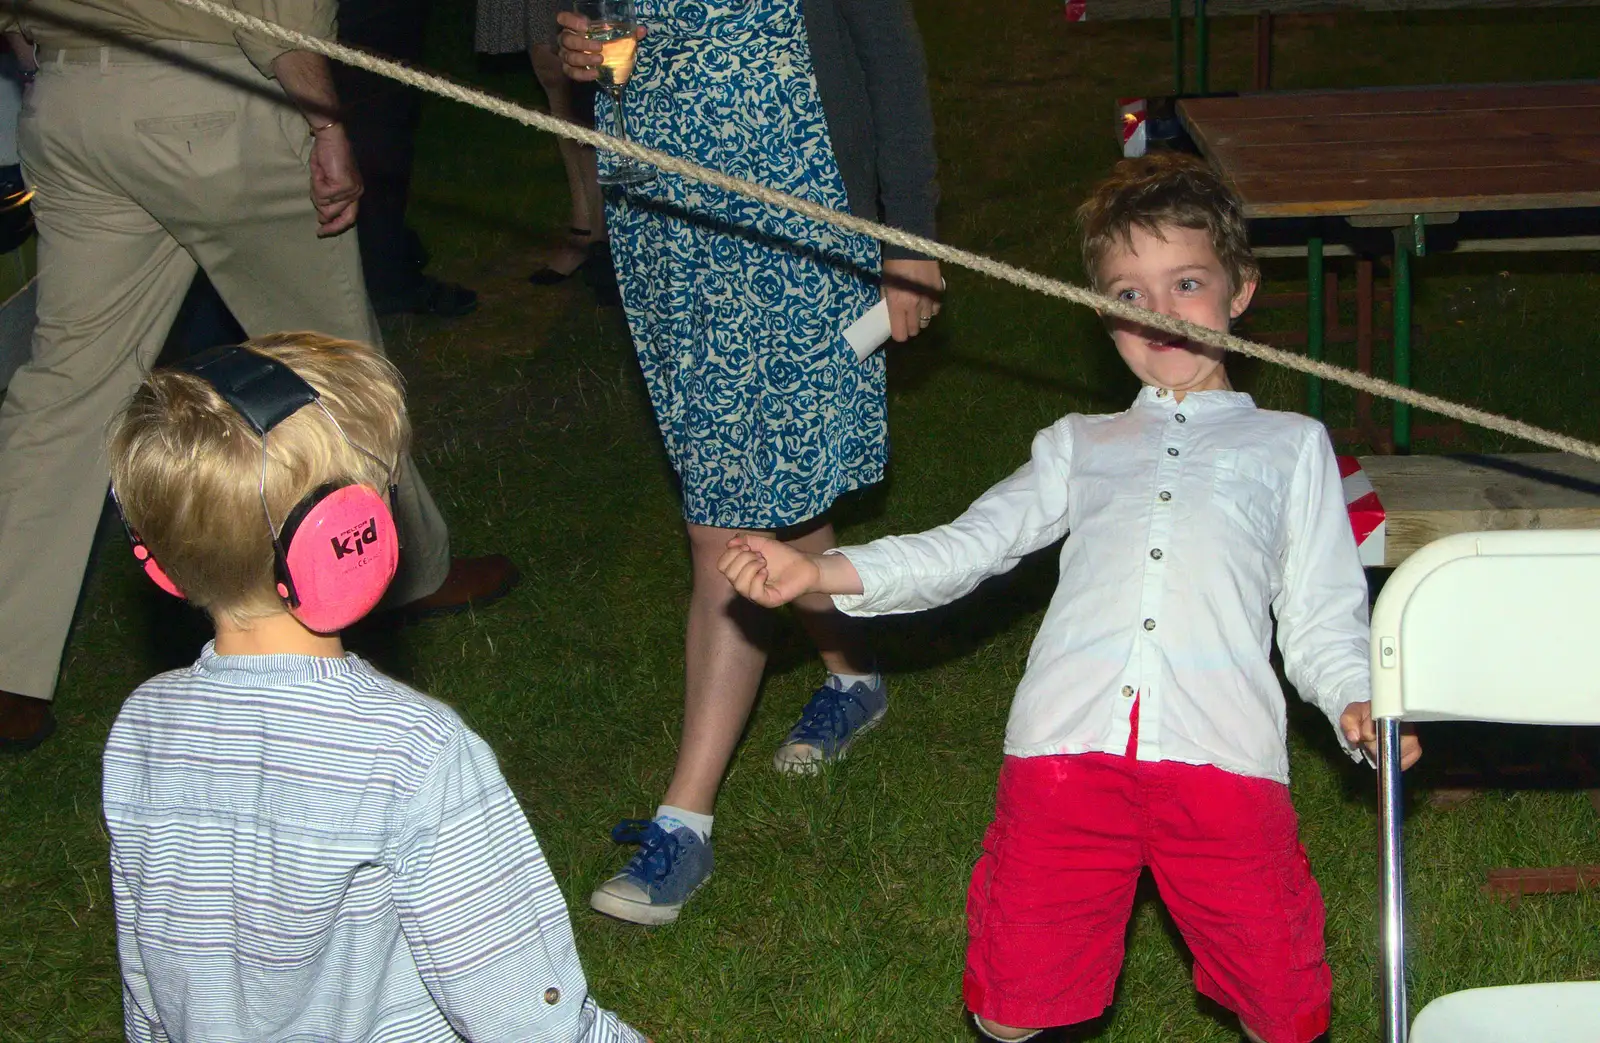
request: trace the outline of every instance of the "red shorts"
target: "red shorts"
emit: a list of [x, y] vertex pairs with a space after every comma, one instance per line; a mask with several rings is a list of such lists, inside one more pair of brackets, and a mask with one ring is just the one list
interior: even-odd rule
[[968, 949], [963, 998], [971, 1011], [993, 1022], [1022, 1029], [1073, 1024], [1096, 1017], [1109, 1006], [1123, 957], [1126, 928], [1141, 867], [1150, 867], [1164, 902], [1193, 953], [1195, 989], [1232, 1010], [1268, 1043], [1307, 1043], [1328, 1030], [1332, 976], [1324, 958], [1324, 907], [1299, 838], [1286, 786], [1269, 780], [1232, 774], [1213, 767], [1087, 754], [1006, 759], [999, 780], [996, 815], [985, 837], [968, 894]]

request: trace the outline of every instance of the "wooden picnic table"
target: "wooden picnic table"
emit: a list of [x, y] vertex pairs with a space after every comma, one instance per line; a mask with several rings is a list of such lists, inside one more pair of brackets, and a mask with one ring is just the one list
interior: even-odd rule
[[[1200, 150], [1239, 190], [1248, 217], [1264, 221], [1312, 221], [1305, 248], [1308, 264], [1308, 354], [1321, 358], [1325, 318], [1322, 301], [1325, 221], [1336, 218], [1356, 227], [1393, 229], [1394, 380], [1409, 386], [1411, 350], [1411, 260], [1427, 253], [1428, 225], [1454, 223], [1464, 213], [1587, 210], [1600, 205], [1600, 82], [1273, 92], [1178, 100], [1177, 115]], [[1504, 240], [1505, 249], [1595, 249], [1595, 237], [1560, 235]], [[1395, 405], [1392, 447], [1408, 452], [1411, 436], [1409, 406]], [[1307, 386], [1311, 412], [1320, 413], [1321, 385], [1313, 379]], [[1479, 249], [1497, 247], [1490, 241], [1473, 244]]]
[[1254, 15], [1256, 19], [1256, 63], [1254, 86], [1257, 90], [1269, 89], [1271, 77], [1273, 21], [1275, 15], [1357, 12], [1389, 12], [1483, 8], [1490, 9], [1571, 8], [1600, 6], [1600, 0], [1186, 0], [1126, 0], [1067, 0], [1066, 10], [1068, 22], [1166, 18], [1171, 19], [1174, 73], [1174, 94], [1185, 94], [1184, 20], [1186, 7], [1193, 12], [1195, 53], [1195, 91], [1200, 94], [1209, 92], [1209, 16]]
[[1177, 112], [1197, 146], [1236, 186], [1251, 218], [1383, 216], [1561, 208], [1600, 205], [1600, 82], [1276, 92], [1180, 100]]

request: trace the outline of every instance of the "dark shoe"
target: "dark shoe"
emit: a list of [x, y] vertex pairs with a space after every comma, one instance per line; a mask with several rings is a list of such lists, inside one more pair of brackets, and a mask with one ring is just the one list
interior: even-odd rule
[[622, 302], [612, 255], [608, 242], [600, 241], [591, 245], [588, 257], [582, 267], [586, 281], [600, 304], [604, 306], [621, 306]]
[[520, 574], [510, 559], [501, 554], [466, 558], [453, 558], [443, 584], [433, 593], [399, 607], [398, 611], [412, 617], [419, 617], [453, 613], [472, 607], [480, 608], [502, 597], [513, 589], [520, 580]]
[[35, 749], [54, 733], [56, 725], [50, 702], [0, 690], [0, 752], [20, 753]]
[[613, 841], [620, 844], [638, 844], [639, 849], [624, 869], [592, 892], [590, 906], [602, 914], [643, 926], [656, 926], [675, 922], [684, 904], [708, 879], [713, 869], [714, 858], [711, 840], [702, 838], [691, 827], [681, 826], [668, 833], [658, 822], [626, 819], [612, 830]]
[[478, 305], [478, 294], [470, 289], [421, 274], [411, 290], [397, 296], [373, 299], [374, 308], [378, 315], [409, 314], [430, 315], [446, 318], [458, 318], [474, 312]]
[[881, 722], [887, 710], [887, 684], [880, 674], [878, 686], [872, 687], [858, 681], [847, 691], [834, 687], [832, 681], [816, 690], [804, 709], [800, 718], [774, 757], [774, 767], [779, 773], [813, 774], [823, 767], [843, 759], [854, 742]]

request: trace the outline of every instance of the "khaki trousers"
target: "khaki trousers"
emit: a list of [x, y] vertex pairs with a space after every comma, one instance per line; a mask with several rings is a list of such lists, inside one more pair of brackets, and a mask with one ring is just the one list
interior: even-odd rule
[[[161, 349], [198, 265], [202, 268], [250, 335], [303, 328], [381, 346], [380, 333], [365, 293], [355, 233], [320, 240], [309, 194], [310, 137], [304, 119], [235, 47], [161, 42], [162, 55], [117, 48], [53, 51], [40, 49], [41, 72], [24, 105], [19, 132], [21, 158], [38, 227], [39, 301], [31, 359], [12, 377], [0, 414], [0, 690], [50, 699], [109, 482], [104, 446], [107, 425], [145, 376]], [[397, 517], [405, 549], [389, 602], [400, 604], [437, 590], [449, 567], [448, 532], [409, 458], [403, 463]]]

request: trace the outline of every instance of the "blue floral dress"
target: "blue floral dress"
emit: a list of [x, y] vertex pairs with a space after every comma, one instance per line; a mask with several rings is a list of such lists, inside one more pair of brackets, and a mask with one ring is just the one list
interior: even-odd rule
[[[687, 521], [723, 527], [782, 528], [818, 517], [843, 493], [881, 480], [888, 452], [882, 352], [859, 362], [841, 332], [878, 302], [881, 261], [877, 242], [666, 173], [643, 185], [608, 190], [608, 223], [625, 310], [666, 449], [680, 478]], [[649, 27], [626, 91], [627, 132], [638, 142], [841, 210], [849, 206], [814, 79], [799, 0], [638, 0], [639, 20]], [[610, 106], [602, 94], [599, 126], [610, 127]]]

